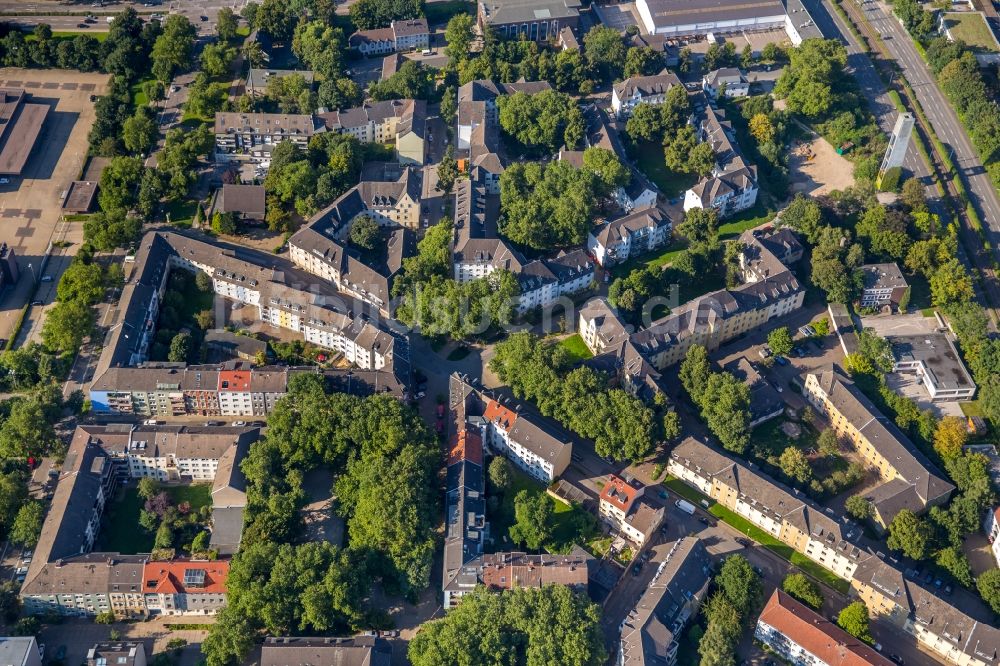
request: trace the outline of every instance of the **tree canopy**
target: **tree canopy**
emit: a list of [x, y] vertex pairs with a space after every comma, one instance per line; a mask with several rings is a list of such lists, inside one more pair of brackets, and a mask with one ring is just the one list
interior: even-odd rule
[[577, 169], [562, 160], [545, 164], [531, 162], [510, 164], [500, 178], [500, 191], [502, 214], [499, 231], [515, 242], [535, 249], [547, 249], [584, 243], [592, 223], [595, 201], [596, 176], [587, 169]]

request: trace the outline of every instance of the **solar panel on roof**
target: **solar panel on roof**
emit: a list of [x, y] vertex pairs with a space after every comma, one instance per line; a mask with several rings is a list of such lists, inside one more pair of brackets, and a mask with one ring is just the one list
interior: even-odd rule
[[186, 569], [184, 575], [184, 587], [203, 587], [205, 583], [206, 573], [205, 569]]

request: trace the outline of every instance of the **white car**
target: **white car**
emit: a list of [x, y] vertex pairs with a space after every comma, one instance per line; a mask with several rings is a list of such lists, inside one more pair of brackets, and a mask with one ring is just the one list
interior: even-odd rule
[[52, 277], [51, 275], [45, 275], [41, 278], [41, 282], [51, 282], [53, 278]]

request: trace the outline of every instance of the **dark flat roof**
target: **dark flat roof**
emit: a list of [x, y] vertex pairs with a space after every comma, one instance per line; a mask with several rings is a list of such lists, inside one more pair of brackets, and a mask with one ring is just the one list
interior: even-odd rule
[[97, 181], [73, 181], [70, 185], [62, 205], [63, 210], [72, 213], [88, 213], [92, 208], [98, 185]]
[[42, 125], [49, 111], [49, 106], [45, 104], [22, 103], [12, 115], [9, 129], [2, 133], [4, 143], [0, 147], [0, 174], [7, 175], [20, 175], [24, 167], [41, 130]]
[[786, 13], [784, 4], [779, 0], [645, 0], [655, 25], [670, 24], [705, 23], [715, 21], [736, 20], [767, 16], [781, 15]]

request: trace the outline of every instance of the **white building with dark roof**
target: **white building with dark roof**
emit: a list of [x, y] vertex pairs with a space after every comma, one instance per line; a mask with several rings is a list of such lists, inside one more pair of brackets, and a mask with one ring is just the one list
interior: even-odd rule
[[671, 238], [672, 222], [664, 210], [655, 206], [638, 209], [627, 215], [601, 223], [588, 233], [587, 249], [601, 267], [609, 267], [622, 263], [630, 259], [656, 250], [668, 244]]
[[685, 192], [683, 207], [685, 211], [697, 208], [714, 208], [721, 219], [753, 207], [756, 203], [758, 191], [757, 166], [748, 163], [740, 152], [731, 122], [726, 119], [724, 111], [705, 103], [699, 105], [696, 124], [698, 141], [710, 143], [716, 158], [716, 162], [711, 173]]
[[429, 48], [429, 30], [426, 18], [421, 17], [416, 19], [398, 20], [392, 21], [389, 27], [355, 32], [348, 40], [349, 47], [366, 56], [381, 55], [397, 52]]
[[655, 75], [631, 77], [613, 85], [611, 105], [612, 110], [620, 118], [626, 118], [638, 104], [643, 103], [657, 106], [664, 103], [668, 92], [671, 88], [683, 85], [679, 78], [671, 71], [665, 69], [660, 73]]
[[862, 274], [863, 284], [862, 293], [859, 300], [860, 308], [881, 308], [885, 307], [898, 308], [908, 290], [909, 286], [898, 265], [894, 263], [868, 264], [862, 266], [858, 269]]
[[721, 90], [726, 98], [741, 98], [749, 95], [749, 82], [738, 68], [729, 67], [713, 70], [702, 77], [702, 89], [711, 99], [717, 99]]
[[933, 401], [959, 401], [972, 400], [976, 392], [976, 385], [961, 359], [952, 339], [946, 333], [928, 333], [924, 334], [901, 336], [886, 336], [886, 340], [891, 344], [894, 358], [894, 372], [911, 373], [915, 374]]

